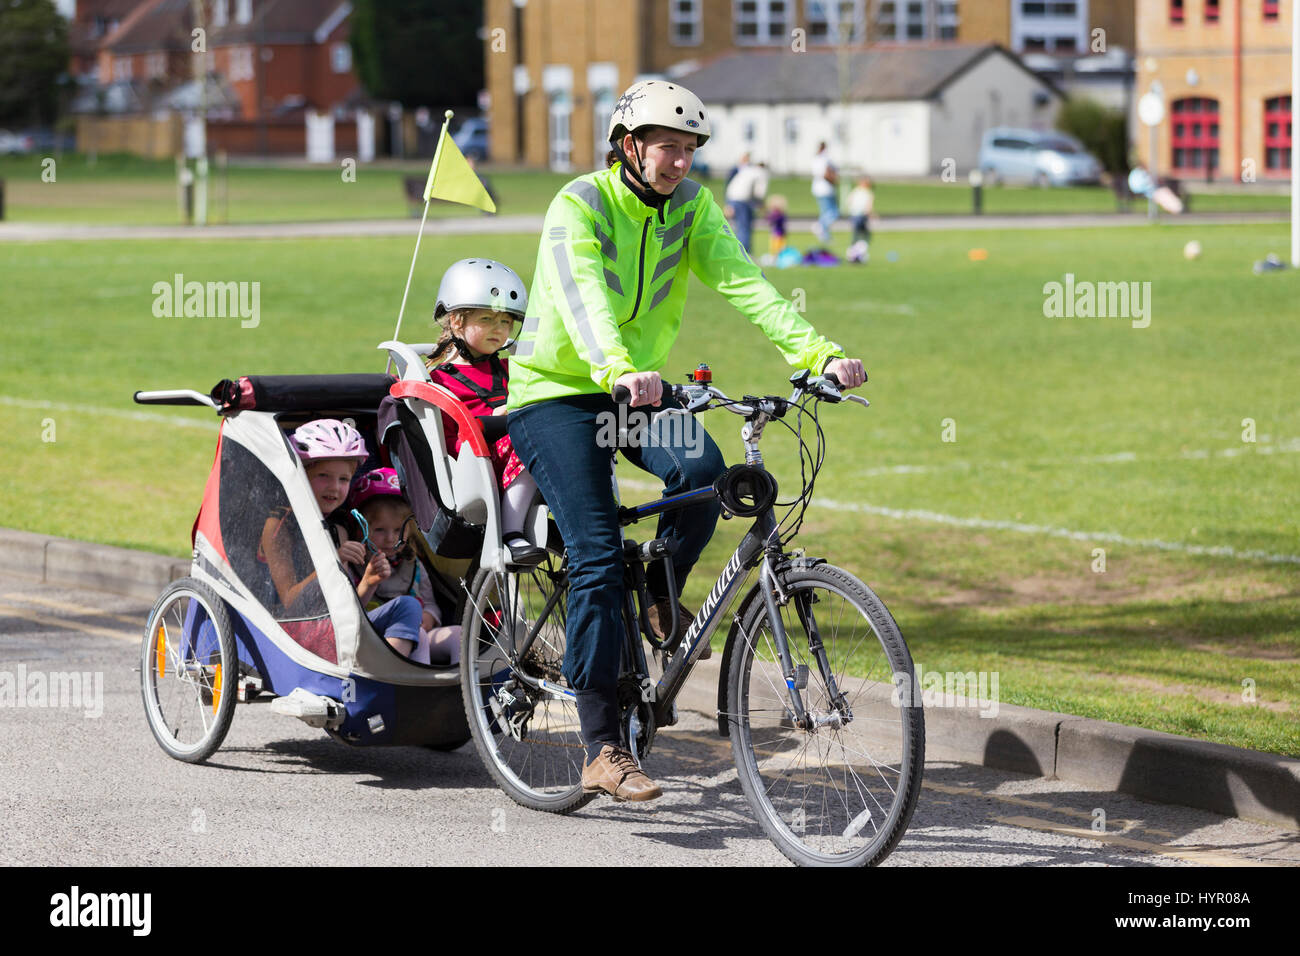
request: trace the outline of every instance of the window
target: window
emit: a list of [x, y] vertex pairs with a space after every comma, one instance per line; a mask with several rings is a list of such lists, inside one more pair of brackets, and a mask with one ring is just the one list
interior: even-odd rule
[[1217, 169], [1219, 161], [1219, 105], [1217, 100], [1206, 98], [1184, 98], [1173, 102], [1171, 109], [1172, 129], [1171, 143], [1172, 149], [1172, 165], [1175, 170], [1191, 173]]
[[1262, 16], [1264, 21], [1277, 21], [1279, 17], [1279, 4], [1278, 0], [1263, 0], [1262, 7]]
[[809, 39], [816, 43], [830, 44], [859, 42], [865, 34], [865, 0], [805, 0], [805, 10]]
[[1076, 37], [1071, 36], [1056, 36], [1053, 41], [1054, 44], [1053, 49], [1057, 52], [1071, 52], [1077, 49]]
[[926, 34], [926, 23], [925, 4], [916, 0], [908, 0], [906, 7], [905, 29], [904, 33], [907, 39], [924, 39]]
[[1206, 23], [1218, 23], [1220, 16], [1220, 9], [1219, 0], [1205, 0], [1204, 11], [1204, 18]]
[[876, 9], [874, 34], [872, 39], [893, 41], [897, 38], [897, 10], [895, 0], [881, 0]]
[[1185, 10], [1184, 8], [1185, 0], [1170, 0], [1169, 15], [1170, 22], [1174, 24], [1182, 24], [1185, 20]]
[[236, 0], [236, 22], [240, 24], [246, 24], [251, 22], [252, 16], [252, 0]]
[[352, 67], [352, 61], [350, 44], [346, 42], [338, 42], [331, 45], [330, 51], [331, 67], [333, 72], [341, 74], [350, 72]]
[[701, 41], [701, 0], [669, 0], [669, 39], [675, 45], [698, 45]]
[[1038, 52], [1045, 51], [1047, 46], [1046, 38], [1040, 36], [1023, 36], [1022, 45], [1023, 52]]
[[790, 7], [793, 0], [734, 0], [733, 17], [735, 40], [738, 45], [784, 45], [788, 39], [790, 24]]
[[756, 129], [754, 121], [750, 120], [745, 122], [742, 128], [743, 130], [742, 134], [744, 141], [748, 144], [754, 143], [756, 136]]
[[799, 139], [798, 120], [794, 117], [787, 117], [784, 122], [785, 139], [788, 144], [797, 144]]
[[116, 57], [113, 61], [113, 80], [116, 82], [132, 80], [133, 72], [133, 66], [131, 57]]
[[938, 29], [939, 40], [957, 40], [959, 21], [956, 2], [939, 2], [936, 24]]
[[228, 22], [228, 0], [213, 0], [212, 9], [212, 26], [215, 28], [225, 27]]
[[1293, 131], [1291, 123], [1291, 110], [1292, 102], [1290, 96], [1280, 96], [1266, 100], [1264, 106], [1264, 118], [1265, 128], [1264, 141], [1266, 170], [1276, 172], [1290, 171], [1292, 160]]
[[1022, 15], [1026, 17], [1040, 17], [1045, 16], [1047, 3], [1043, 2], [1024, 2], [1022, 5]]
[[238, 82], [252, 80], [255, 76], [253, 61], [252, 48], [248, 47], [231, 47], [230, 52], [230, 59], [228, 73], [228, 79], [232, 82]]

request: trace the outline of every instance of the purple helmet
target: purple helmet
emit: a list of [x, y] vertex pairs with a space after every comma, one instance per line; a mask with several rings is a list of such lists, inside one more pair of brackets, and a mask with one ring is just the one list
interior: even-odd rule
[[346, 423], [331, 419], [322, 419], [309, 422], [299, 427], [293, 434], [292, 444], [299, 457], [305, 462], [327, 459], [354, 459], [361, 463], [369, 457], [364, 441], [356, 429]]

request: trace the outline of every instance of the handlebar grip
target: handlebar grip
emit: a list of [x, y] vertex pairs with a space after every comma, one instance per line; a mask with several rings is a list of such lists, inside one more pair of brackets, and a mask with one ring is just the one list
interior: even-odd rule
[[612, 391], [612, 398], [616, 404], [629, 404], [631, 399], [631, 395], [630, 391], [626, 386], [616, 385]]
[[842, 389], [844, 387], [833, 373], [826, 373], [823, 377], [833, 386], [838, 389]]

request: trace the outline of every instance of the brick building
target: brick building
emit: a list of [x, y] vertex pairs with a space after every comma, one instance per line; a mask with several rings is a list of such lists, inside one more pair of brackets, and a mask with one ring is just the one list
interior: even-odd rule
[[[1288, 177], [1292, 160], [1291, 95], [1291, 34], [1295, 0], [1137, 0], [1137, 93], [1158, 89], [1166, 105], [1165, 121], [1157, 128], [1157, 168], [1160, 173], [1250, 181]], [[1141, 163], [1150, 164], [1149, 137], [1144, 127], [1133, 138]]]
[[1092, 29], [1103, 28], [1109, 45], [1132, 46], [1134, 0], [840, 0], [484, 0], [485, 79], [490, 102], [492, 158], [562, 169], [586, 168], [601, 161], [607, 119], [618, 94], [638, 78], [649, 75], [679, 76], [737, 51], [827, 51], [843, 45], [851, 49], [895, 45], [997, 45], [1011, 51], [1086, 52]]

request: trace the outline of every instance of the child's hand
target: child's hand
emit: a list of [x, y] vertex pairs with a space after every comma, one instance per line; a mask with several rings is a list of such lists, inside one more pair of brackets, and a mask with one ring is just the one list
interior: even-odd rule
[[362, 543], [358, 541], [347, 541], [338, 548], [338, 554], [341, 561], [345, 564], [352, 564], [361, 565], [366, 562], [366, 551]]
[[362, 581], [359, 587], [360, 590], [368, 590], [393, 574], [391, 566], [386, 556], [382, 552], [378, 552], [371, 557], [364, 573]]

